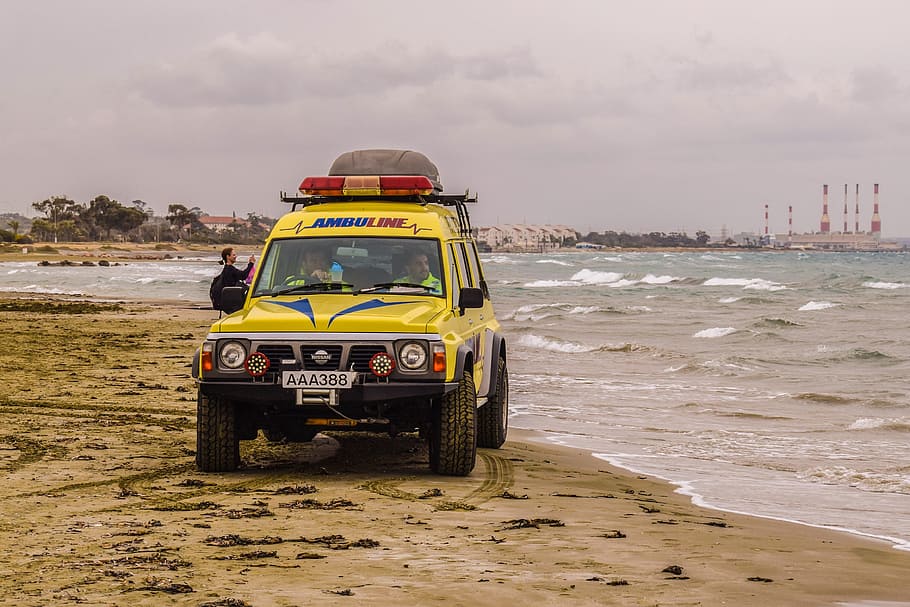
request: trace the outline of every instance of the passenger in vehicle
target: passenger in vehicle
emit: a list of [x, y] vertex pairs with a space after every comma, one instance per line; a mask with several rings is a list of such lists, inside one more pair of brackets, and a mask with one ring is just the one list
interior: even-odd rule
[[399, 278], [394, 281], [396, 283], [405, 283], [422, 285], [428, 287], [433, 294], [442, 294], [441, 281], [431, 273], [430, 268], [428, 255], [420, 251], [415, 251], [409, 254], [405, 265], [406, 275]]
[[311, 246], [304, 251], [301, 267], [297, 274], [288, 277], [284, 282], [289, 285], [294, 285], [318, 282], [337, 282], [341, 281], [343, 269], [341, 265], [331, 260], [329, 248], [320, 246]]

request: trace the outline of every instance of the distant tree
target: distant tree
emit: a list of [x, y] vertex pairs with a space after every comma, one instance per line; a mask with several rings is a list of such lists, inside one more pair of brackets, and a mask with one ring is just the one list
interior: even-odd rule
[[183, 204], [176, 203], [168, 205], [168, 213], [166, 218], [177, 231], [179, 237], [185, 229], [187, 238], [191, 236], [194, 231], [198, 233], [205, 231], [205, 226], [199, 221], [202, 211], [197, 207], [189, 209]]
[[32, 227], [32, 233], [37, 235], [39, 240], [57, 240], [62, 236], [64, 240], [81, 240], [85, 238], [85, 232], [81, 225], [81, 215], [85, 207], [64, 196], [54, 196], [39, 202], [32, 203], [33, 208], [45, 215], [46, 223], [40, 224], [37, 231], [34, 220]]
[[13, 235], [13, 240], [16, 240], [18, 236], [18, 231], [20, 226], [20, 222], [16, 220], [9, 220], [8, 224], [12, 231]]
[[696, 232], [696, 238], [695, 240], [698, 246], [706, 246], [710, 240], [710, 236], [704, 231], [700, 230]]

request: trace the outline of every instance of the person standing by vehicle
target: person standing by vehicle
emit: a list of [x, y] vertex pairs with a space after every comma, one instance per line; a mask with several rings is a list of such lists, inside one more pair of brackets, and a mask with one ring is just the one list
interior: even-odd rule
[[255, 255], [250, 255], [247, 266], [242, 270], [235, 267], [234, 264], [237, 258], [237, 254], [232, 247], [227, 247], [222, 250], [221, 255], [222, 259], [219, 263], [223, 264], [224, 267], [221, 273], [222, 279], [222, 288], [234, 286], [243, 285], [247, 278], [251, 276], [254, 267], [255, 259]]
[[213, 278], [209, 291], [209, 295], [213, 308], [222, 312], [222, 295], [223, 289], [227, 287], [241, 286], [247, 289], [248, 285], [245, 281], [252, 276], [255, 258], [252, 254], [245, 269], [241, 270], [234, 266], [237, 256], [232, 247], [225, 247], [221, 253], [221, 259], [219, 263], [224, 265], [222, 272]]

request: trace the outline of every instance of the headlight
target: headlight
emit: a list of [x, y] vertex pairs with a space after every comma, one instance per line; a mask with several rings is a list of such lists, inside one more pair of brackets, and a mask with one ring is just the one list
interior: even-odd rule
[[243, 367], [246, 356], [246, 349], [243, 344], [235, 341], [224, 343], [219, 352], [219, 360], [222, 367], [229, 369], [238, 369]]
[[401, 347], [398, 351], [398, 358], [403, 368], [410, 370], [418, 370], [425, 367], [427, 359], [427, 351], [423, 344], [416, 342], [408, 342]]

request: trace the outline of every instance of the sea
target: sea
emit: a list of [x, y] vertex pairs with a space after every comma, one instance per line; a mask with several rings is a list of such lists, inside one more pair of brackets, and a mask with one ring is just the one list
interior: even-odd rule
[[[841, 530], [887, 541], [896, 548], [910, 551], [910, 253], [798, 252], [794, 251], [635, 252], [597, 250], [527, 254], [484, 254], [482, 260], [496, 310], [507, 339], [510, 379], [510, 426], [538, 431], [552, 442], [590, 451], [592, 456], [637, 473], [664, 478], [701, 506]], [[210, 279], [220, 271], [215, 255], [109, 266], [47, 267], [30, 260], [0, 262], [0, 292], [51, 294], [103, 300], [175, 301], [205, 307]], [[256, 251], [238, 250], [241, 259]]]

